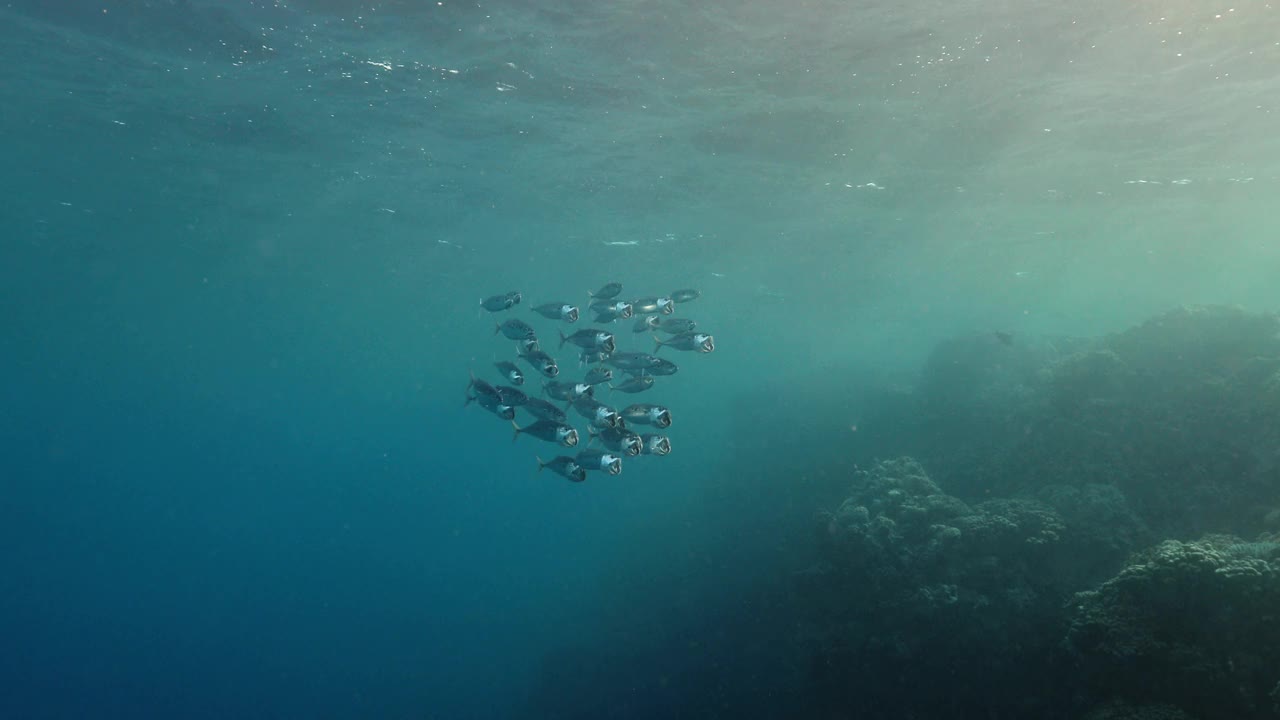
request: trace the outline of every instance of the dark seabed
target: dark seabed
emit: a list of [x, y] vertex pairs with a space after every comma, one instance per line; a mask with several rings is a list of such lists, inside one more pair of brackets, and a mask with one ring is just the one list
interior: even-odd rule
[[[0, 498], [0, 718], [874, 719], [1253, 720], [1280, 718], [1280, 88], [1280, 8], [1273, 4], [735, 1], [0, 0]], [[587, 291], [620, 280], [625, 300], [695, 287], [703, 296], [674, 312], [716, 336], [713, 354], [661, 350], [681, 368], [640, 395], [596, 390], [605, 403], [657, 402], [671, 408], [670, 456], [623, 458], [623, 473], [572, 483], [535, 463], [561, 452], [463, 399], [469, 371], [498, 383], [494, 362], [515, 358], [514, 341], [493, 334], [494, 318], [528, 321], [571, 381], [584, 373], [555, 334], [592, 326]], [[530, 305], [577, 302], [584, 317], [572, 326], [538, 316]], [[652, 338], [616, 322], [618, 351], [651, 352]], [[479, 298], [517, 289], [524, 300], [504, 313], [481, 313]]]

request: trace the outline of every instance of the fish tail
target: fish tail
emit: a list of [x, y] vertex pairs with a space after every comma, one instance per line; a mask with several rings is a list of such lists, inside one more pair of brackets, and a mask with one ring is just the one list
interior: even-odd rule
[[558, 329], [559, 339], [560, 337], [560, 343], [559, 347], [562, 349], [564, 344], [567, 340], [567, 337], [561, 329]]
[[500, 333], [502, 328], [501, 329], [501, 324], [495, 322], [495, 329], [494, 334], [496, 335]]
[[589, 447], [593, 441], [598, 438], [598, 434], [592, 426], [588, 426], [587, 433], [588, 437], [587, 446]]
[[655, 342], [655, 345], [653, 353], [656, 355], [664, 344], [662, 340], [654, 333], [652, 336]]
[[539, 456], [534, 456], [538, 464], [538, 472], [541, 472], [546, 465], [546, 464]]
[[514, 431], [513, 436], [513, 443], [517, 441], [520, 434], [521, 430], [514, 419], [511, 422]]

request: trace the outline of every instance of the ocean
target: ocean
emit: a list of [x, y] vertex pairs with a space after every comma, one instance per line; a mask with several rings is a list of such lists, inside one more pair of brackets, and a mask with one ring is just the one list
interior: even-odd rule
[[[1275, 619], [1243, 597], [1280, 600], [1280, 390], [1280, 252], [1274, 210], [1280, 186], [1280, 9], [1261, 0], [1226, 5], [1075, 2], [516, 0], [0, 0], [0, 478], [0, 717], [9, 718], [1018, 718], [1280, 718]], [[468, 397], [468, 373], [497, 384], [495, 362], [517, 358], [496, 322], [525, 319], [571, 381], [586, 371], [556, 333], [606, 326], [621, 352], [654, 353], [653, 338], [627, 321], [592, 323], [589, 292], [620, 281], [624, 299], [700, 290], [674, 312], [715, 337], [714, 353], [660, 350], [681, 369], [641, 395], [596, 389], [607, 404], [659, 403], [671, 409], [670, 456], [623, 458], [623, 473], [570, 482], [537, 463], [572, 451], [523, 436]], [[1165, 598], [1115, 589], [1183, 560], [1261, 585]], [[1122, 641], [1099, 629], [1116, 600], [1151, 622]], [[547, 301], [580, 305], [579, 323], [555, 323], [528, 310]], [[506, 312], [482, 311], [480, 299], [515, 290], [524, 299]], [[544, 380], [524, 364], [531, 395]]]

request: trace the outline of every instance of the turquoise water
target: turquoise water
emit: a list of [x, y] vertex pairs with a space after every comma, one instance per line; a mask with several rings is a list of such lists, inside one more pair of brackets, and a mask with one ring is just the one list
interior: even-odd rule
[[[788, 577], [813, 561], [812, 515], [839, 500], [873, 393], [910, 386], [936, 344], [961, 334], [1100, 337], [1187, 303], [1236, 304], [1259, 313], [1280, 303], [1273, 206], [1280, 191], [1280, 16], [1271, 4], [701, 2], [106, 2], [0, 2], [0, 126], [7, 160], [0, 169], [0, 378], [5, 569], [2, 715], [10, 717], [691, 717], [803, 715], [811, 702], [803, 666], [778, 648], [794, 642]], [[479, 297], [518, 288], [530, 304], [585, 294], [612, 279], [639, 295], [695, 286], [704, 296], [683, 311], [717, 336], [714, 355], [687, 357], [661, 396], [674, 412], [672, 456], [627, 462], [623, 475], [574, 485], [535, 470], [536, 443], [461, 401], [467, 376], [512, 352], [475, 308]], [[862, 463], [886, 451], [860, 445]]]

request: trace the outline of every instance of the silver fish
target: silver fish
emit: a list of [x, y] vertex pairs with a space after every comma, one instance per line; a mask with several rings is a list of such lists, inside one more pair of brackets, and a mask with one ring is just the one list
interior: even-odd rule
[[598, 430], [589, 429], [588, 433], [592, 439], [599, 439], [606, 448], [619, 452], [626, 456], [635, 456], [641, 454], [643, 442], [640, 436], [633, 432], [625, 429], [608, 428]]
[[629, 303], [621, 301], [616, 302], [594, 303], [589, 306], [589, 309], [596, 314], [596, 322], [610, 322], [621, 319], [629, 319], [633, 316], [634, 312], [633, 306]]
[[597, 291], [589, 293], [590, 297], [599, 300], [608, 300], [617, 297], [622, 291], [622, 284], [617, 282], [612, 282], [603, 286]]
[[618, 391], [631, 394], [642, 392], [651, 389], [654, 384], [654, 378], [650, 375], [641, 375], [632, 377], [622, 383], [610, 386], [611, 391]]
[[634, 300], [632, 304], [635, 313], [640, 314], [671, 314], [674, 310], [674, 303], [671, 297], [659, 297], [651, 296]]
[[659, 326], [661, 331], [672, 335], [688, 333], [692, 333], [696, 328], [696, 322], [690, 319], [676, 318], [667, 318], [662, 321]]
[[538, 339], [535, 337], [534, 337], [521, 340], [517, 342], [517, 354], [522, 355], [534, 352], [540, 351], [540, 345]]
[[620, 419], [619, 412], [597, 401], [592, 397], [584, 395], [576, 399], [573, 403], [575, 411], [590, 422], [594, 427], [605, 428], [613, 428], [618, 426]]
[[585, 383], [576, 383], [556, 381], [544, 383], [544, 391], [547, 396], [557, 400], [572, 402], [583, 396], [593, 396], [595, 388]]
[[641, 375], [668, 376], [676, 374], [678, 370], [678, 366], [674, 362], [664, 359], [654, 357], [656, 362], [646, 367], [639, 369], [627, 369], [626, 372], [633, 376]]
[[574, 458], [566, 456], [558, 456], [549, 461], [544, 461], [540, 458], [537, 458], [539, 472], [544, 468], [549, 468], [557, 474], [573, 482], [583, 482], [586, 478], [586, 470]]
[[527, 434], [542, 440], [555, 443], [567, 447], [573, 447], [578, 444], [579, 438], [577, 431], [569, 425], [543, 419], [522, 428], [512, 420], [512, 424], [514, 431], [513, 442], [517, 441], [521, 433]]
[[560, 344], [561, 348], [567, 342], [582, 348], [592, 350], [599, 350], [605, 352], [612, 353], [616, 347], [614, 335], [607, 331], [591, 328], [585, 328], [567, 336], [560, 331]]
[[663, 406], [644, 403], [638, 403], [629, 406], [620, 411], [621, 417], [627, 422], [633, 422], [638, 424], [651, 425], [660, 428], [668, 428], [671, 424], [671, 415], [669, 410]]
[[687, 288], [674, 291], [669, 295], [675, 303], [684, 303], [691, 302], [701, 297], [701, 292], [696, 289]]
[[667, 436], [656, 434], [648, 433], [641, 435], [642, 445], [641, 454], [661, 456], [668, 455], [671, 450], [671, 443]]
[[556, 320], [561, 320], [568, 323], [573, 323], [577, 321], [579, 317], [579, 309], [573, 305], [568, 303], [552, 302], [530, 308], [535, 312], [549, 319]]
[[596, 385], [608, 382], [613, 379], [613, 374], [612, 370], [606, 367], [596, 367], [588, 371], [583, 382], [589, 385]]
[[512, 405], [505, 404], [499, 399], [486, 395], [477, 395], [475, 398], [477, 404], [501, 418], [507, 420], [512, 420], [515, 415], [515, 409]]
[[653, 367], [659, 365], [663, 360], [647, 353], [625, 352], [611, 354], [604, 362], [617, 368], [627, 370], [641, 370]]
[[579, 365], [582, 366], [604, 362], [612, 353], [596, 349], [582, 350], [579, 355]]
[[523, 409], [536, 418], [552, 421], [562, 424], [567, 424], [568, 420], [567, 415], [561, 408], [543, 399], [534, 397], [530, 397], [525, 405], [521, 406]]
[[655, 335], [655, 353], [665, 346], [669, 346], [677, 350], [692, 351], [700, 353], [710, 353], [714, 351], [715, 345], [713, 336], [706, 333], [691, 332], [673, 336], [665, 341]]
[[495, 387], [499, 394], [502, 403], [507, 405], [518, 406], [526, 404], [529, 398], [523, 391], [513, 387], [500, 385]]
[[600, 470], [610, 475], [618, 475], [622, 472], [621, 459], [610, 452], [593, 450], [583, 450], [578, 453], [575, 459], [578, 465], [587, 470]]
[[542, 375], [549, 378], [553, 378], [557, 376], [559, 372], [558, 366], [555, 360], [548, 354], [540, 350], [536, 350], [519, 355], [524, 360]]
[[518, 386], [523, 385], [525, 379], [523, 373], [513, 362], [507, 361], [500, 361], [494, 363], [497, 368], [503, 375], [506, 380], [513, 385]]
[[533, 328], [526, 323], [516, 318], [510, 318], [499, 324], [495, 324], [495, 335], [499, 333], [512, 340], [526, 340], [532, 338], [536, 338], [536, 334]]
[[[513, 293], [505, 293], [500, 295], [496, 295], [481, 299], [479, 304], [481, 308], [490, 312], [500, 312], [511, 308], [517, 301], [512, 298]], [[513, 294], [518, 296], [518, 293]]]
[[633, 332], [637, 333], [646, 332], [652, 332], [656, 330], [660, 327], [661, 321], [657, 316], [651, 315], [644, 315], [637, 318], [633, 326]]
[[[466, 390], [466, 399], [464, 406], [468, 405], [472, 402], [482, 398], [488, 398], [497, 403], [501, 401], [501, 396], [498, 390], [492, 385], [486, 381], [475, 376], [474, 372], [471, 372], [469, 381]], [[472, 393], [473, 389], [475, 392], [474, 396]]]

